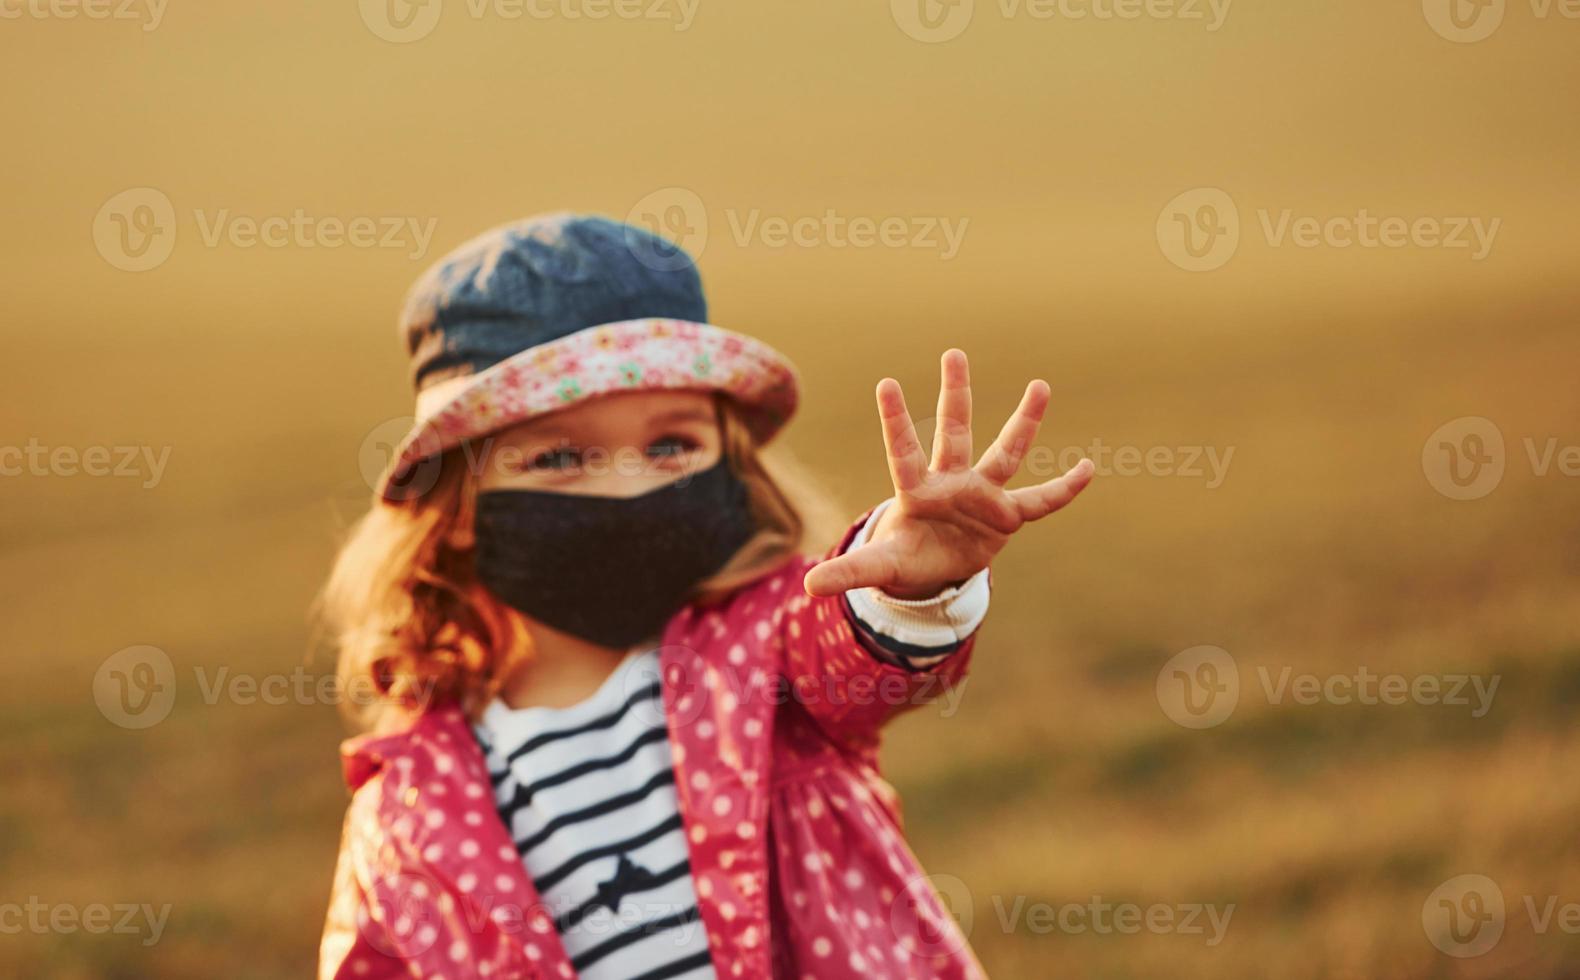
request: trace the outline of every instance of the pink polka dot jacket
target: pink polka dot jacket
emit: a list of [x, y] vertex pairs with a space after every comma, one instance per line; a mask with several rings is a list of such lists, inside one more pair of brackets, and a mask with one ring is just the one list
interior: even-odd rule
[[[800, 583], [816, 560], [797, 556], [713, 606], [687, 606], [666, 624], [660, 650], [662, 696], [699, 913], [717, 976], [754, 978], [979, 978], [985, 974], [902, 836], [899, 801], [877, 768], [880, 731], [890, 717], [936, 698], [965, 675], [976, 635], [939, 663], [914, 671], [879, 658], [856, 636], [842, 596], [809, 598]], [[321, 950], [319, 978], [570, 978], [575, 975], [553, 925], [554, 911], [541, 900], [497, 811], [481, 750], [459, 709], [424, 712], [400, 733], [353, 737], [341, 747], [345, 775], [351, 791]], [[867, 516], [863, 515], [827, 554], [842, 553]]]

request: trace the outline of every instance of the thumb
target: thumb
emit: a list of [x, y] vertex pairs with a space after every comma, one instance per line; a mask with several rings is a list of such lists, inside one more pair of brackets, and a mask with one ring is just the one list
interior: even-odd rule
[[814, 596], [833, 596], [852, 589], [873, 586], [881, 587], [894, 582], [895, 569], [891, 550], [878, 543], [868, 543], [854, 550], [819, 563], [811, 568], [804, 577], [803, 586], [807, 594]]

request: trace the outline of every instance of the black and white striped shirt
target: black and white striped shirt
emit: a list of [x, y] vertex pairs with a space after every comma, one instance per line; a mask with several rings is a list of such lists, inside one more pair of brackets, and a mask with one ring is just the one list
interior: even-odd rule
[[[690, 871], [660, 690], [659, 656], [656, 649], [634, 649], [588, 699], [569, 707], [511, 709], [498, 700], [487, 707], [475, 730], [486, 756], [498, 809], [542, 898], [551, 911], [568, 956], [582, 980], [701, 980], [714, 976]], [[947, 655], [986, 615], [986, 571], [931, 600], [900, 601], [871, 588], [845, 594], [858, 632], [881, 656], [909, 669], [921, 669]], [[849, 547], [859, 547], [886, 502], [877, 509]]]

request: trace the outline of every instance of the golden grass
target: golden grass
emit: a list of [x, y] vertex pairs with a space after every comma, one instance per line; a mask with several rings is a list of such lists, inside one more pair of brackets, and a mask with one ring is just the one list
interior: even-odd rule
[[[917, 416], [930, 414], [934, 353], [955, 342], [972, 354], [983, 445], [1032, 371], [1054, 374], [1055, 398], [1043, 445], [1235, 446], [1223, 487], [1177, 477], [1101, 477], [1078, 506], [1018, 539], [995, 566], [995, 600], [958, 716], [923, 707], [891, 730], [887, 772], [905, 796], [909, 835], [931, 871], [965, 881], [971, 896], [972, 943], [1000, 977], [1567, 977], [1580, 947], [1572, 935], [1533, 932], [1518, 896], [1579, 901], [1580, 737], [1571, 718], [1580, 700], [1580, 516], [1574, 479], [1529, 474], [1516, 440], [1526, 434], [1580, 444], [1577, 297], [1553, 295], [1493, 331], [1439, 310], [1359, 311], [1336, 327], [1181, 336], [1133, 326], [1065, 342], [1017, 322], [978, 342], [947, 322], [911, 324], [908, 352], [891, 369], [859, 338], [838, 359], [770, 322], [759, 332], [802, 345], [811, 401], [791, 440], [854, 511], [886, 493], [869, 388], [887, 370], [902, 378]], [[232, 396], [225, 378], [148, 361], [115, 372], [102, 411], [78, 413], [44, 382], [22, 376], [11, 393], [64, 442], [147, 438], [176, 448], [157, 493], [83, 480], [15, 483], [0, 566], [14, 655], [0, 703], [8, 769], [0, 810], [0, 876], [14, 900], [170, 902], [166, 935], [150, 949], [124, 937], [20, 936], [0, 942], [0, 975], [57, 977], [300, 977], [311, 971], [343, 803], [334, 748], [341, 726], [329, 706], [203, 704], [192, 670], [270, 674], [302, 665], [309, 643], [304, 611], [327, 566], [338, 525], [363, 503], [355, 456], [363, 432], [398, 409], [398, 362], [369, 367], [349, 343], [291, 376], [308, 396], [293, 408], [260, 391]], [[1449, 706], [1269, 705], [1254, 671], [1351, 672], [1363, 665], [1373, 672], [1498, 674], [1502, 685], [1486, 718]], [[1186, 935], [1099, 935], [1002, 927], [1000, 913], [1016, 904], [1084, 904], [1096, 898], [1140, 904], [1235, 904], [1221, 944]], [[1439, 423], [1470, 413], [1496, 418], [1510, 441], [1510, 475], [1490, 498], [1463, 504], [1435, 495], [1420, 472], [1420, 444]], [[105, 656], [136, 642], [165, 648], [184, 677], [171, 719], [145, 732], [116, 729], [96, 711], [88, 690]], [[1239, 660], [1243, 695], [1233, 718], [1215, 730], [1185, 731], [1162, 715], [1152, 693], [1157, 670], [1174, 652], [1203, 643], [1224, 646]], [[1426, 942], [1420, 905], [1439, 882], [1466, 871], [1493, 876], [1511, 903], [1506, 936], [1485, 958], [1453, 961]], [[262, 378], [287, 366], [261, 347], [216, 339], [207, 354]], [[117, 415], [118, 398], [154, 386], [179, 399]]]

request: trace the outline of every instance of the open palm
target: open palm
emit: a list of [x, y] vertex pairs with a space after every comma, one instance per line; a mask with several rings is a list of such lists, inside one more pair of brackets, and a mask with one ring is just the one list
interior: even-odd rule
[[876, 393], [895, 500], [884, 512], [865, 545], [820, 563], [807, 572], [803, 586], [811, 596], [834, 595], [853, 588], [875, 586], [898, 598], [924, 598], [965, 580], [986, 566], [1018, 529], [1066, 506], [1092, 481], [1093, 463], [1084, 458], [1063, 475], [1029, 487], [1007, 490], [1038, 430], [1049, 400], [1049, 386], [1039, 378], [1029, 383], [1018, 406], [988, 451], [972, 466], [971, 397], [967, 357], [952, 347], [941, 358], [942, 379], [931, 461], [924, 455], [899, 384], [890, 377], [880, 381]]

